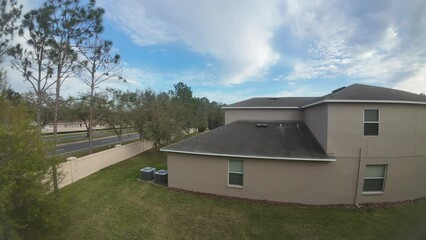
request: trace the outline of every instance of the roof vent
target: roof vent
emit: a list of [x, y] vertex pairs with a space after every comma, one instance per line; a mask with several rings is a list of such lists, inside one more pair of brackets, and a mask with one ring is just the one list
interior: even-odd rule
[[264, 123], [262, 124], [263, 123], [260, 123], [256, 124], [256, 127], [259, 128], [266, 128], [267, 126], [268, 125]]
[[268, 99], [273, 100], [278, 100], [280, 98], [276, 97], [271, 97]]
[[336, 89], [331, 92], [333, 93], [337, 92], [346, 88], [347, 87], [343, 87]]

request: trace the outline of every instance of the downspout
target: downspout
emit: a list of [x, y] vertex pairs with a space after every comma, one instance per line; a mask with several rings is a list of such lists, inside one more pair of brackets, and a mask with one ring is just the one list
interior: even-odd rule
[[359, 150], [359, 157], [358, 166], [357, 177], [355, 193], [354, 200], [354, 205], [358, 208], [362, 207], [358, 204], [357, 203], [357, 199], [359, 182], [360, 174], [360, 170], [362, 155], [362, 147], [360, 147]]

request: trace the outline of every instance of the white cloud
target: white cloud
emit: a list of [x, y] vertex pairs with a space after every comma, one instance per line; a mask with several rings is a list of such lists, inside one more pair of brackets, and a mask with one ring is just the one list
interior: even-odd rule
[[294, 61], [292, 72], [283, 79], [291, 81], [295, 80], [318, 79], [349, 78], [359, 82], [379, 83], [404, 89], [426, 88], [426, 72], [422, 69], [426, 64], [426, 40], [426, 35], [424, 29], [426, 29], [426, 3], [419, 1], [358, 2], [353, 5], [347, 2], [327, 1], [302, 2], [290, 2], [287, 6], [287, 14], [286, 23], [293, 25], [292, 32], [297, 39], [309, 43], [311, 47], [307, 51], [308, 56], [299, 57]]
[[[119, 2], [111, 0], [99, 0], [98, 4], [106, 9], [107, 17], [116, 22], [135, 43], [142, 46], [158, 45], [158, 54], [166, 54], [164, 50], [168, 44], [185, 44], [194, 52], [214, 58], [214, 64], [206, 63], [206, 67], [202, 70], [196, 68], [167, 72], [125, 66], [124, 71], [128, 84], [111, 83], [111, 85], [124, 89], [152, 87], [157, 90], [165, 90], [180, 80], [194, 87], [216, 86], [218, 78], [223, 84], [232, 86], [249, 81], [263, 80], [270, 75], [272, 81], [288, 81], [287, 84], [311, 84], [318, 79], [331, 79], [378, 84], [416, 92], [426, 92], [426, 13], [426, 4], [424, 0], [397, 1], [354, 1], [320, 0], [310, 1], [250, 0], [246, 1], [210, 0], [201, 1], [193, 0], [166, 1], [150, 0], [124, 0]], [[19, 89], [24, 89], [28, 87], [17, 74], [10, 70], [11, 83]], [[238, 94], [249, 97], [248, 93], [242, 92], [227, 95], [220, 92], [215, 92], [209, 95], [222, 96], [229, 102], [242, 98], [233, 96]], [[26, 6], [26, 11], [40, 4], [40, 1], [19, 0]], [[65, 91], [81, 91], [77, 81], [70, 81]], [[276, 91], [284, 96], [305, 95], [303, 91], [294, 91], [282, 92]], [[282, 63], [284, 71], [276, 70]], [[301, 83], [295, 80], [308, 80]]]
[[426, 93], [426, 64], [425, 64], [418, 66], [418, 70], [411, 76], [397, 83], [394, 87], [394, 88], [398, 89], [412, 92], [417, 93]]
[[105, 8], [109, 18], [118, 23], [126, 33], [130, 35], [134, 42], [141, 45], [165, 44], [176, 41], [181, 41], [198, 53], [211, 55], [221, 62], [223, 67], [221, 82], [227, 84], [238, 84], [258, 77], [279, 59], [280, 55], [271, 46], [270, 42], [274, 35], [274, 31], [281, 23], [280, 11], [281, 7], [280, 1], [276, 0], [250, 1], [230, 1], [226, 0], [204, 1], [191, 0], [175, 1], [144, 1], [128, 0], [122, 1], [118, 4], [111, 0], [105, 0], [98, 3]]

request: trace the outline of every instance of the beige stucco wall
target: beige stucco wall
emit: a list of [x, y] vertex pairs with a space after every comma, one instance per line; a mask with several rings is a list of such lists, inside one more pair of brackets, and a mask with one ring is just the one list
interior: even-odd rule
[[357, 168], [357, 162], [352, 159], [345, 159], [335, 162], [314, 162], [244, 159], [244, 188], [240, 189], [227, 186], [228, 176], [228, 158], [220, 157], [214, 157], [168, 153], [168, 176], [169, 187], [179, 188], [192, 191], [210, 193], [222, 195], [253, 199], [283, 202], [293, 202], [309, 204], [327, 204], [352, 203], [355, 195], [356, 179], [357, 172], [352, 170]]
[[127, 159], [140, 153], [144, 151], [148, 150], [152, 148], [152, 143], [148, 142], [135, 142], [127, 145], [119, 146], [119, 145], [114, 148], [78, 158], [68, 158], [71, 159], [63, 163], [59, 164], [58, 168], [58, 172], [60, 172], [61, 180], [58, 186], [61, 188], [72, 183], [77, 181], [98, 171], [104, 168]]
[[[335, 153], [337, 157], [349, 157], [358, 156], [359, 148], [363, 147], [363, 157], [398, 157], [426, 155], [426, 106], [422, 105], [388, 104], [344, 104], [334, 103], [328, 105], [328, 126], [327, 147], [326, 149], [328, 153]], [[363, 109], [379, 109], [380, 118], [379, 131], [379, 136], [363, 136]]]
[[[426, 176], [425, 172], [426, 168], [426, 156], [420, 156], [416, 157], [396, 158], [362, 158], [361, 162], [359, 188], [357, 199], [357, 203], [370, 202], [389, 202], [409, 200], [422, 197], [426, 197]], [[382, 194], [371, 195], [362, 193], [364, 173], [366, 164], [374, 164], [387, 165], [387, 169], [384, 190]]]
[[[344, 204], [372, 202], [391, 202], [408, 200], [426, 196], [426, 106], [420, 105], [392, 104], [342, 103], [328, 103], [307, 108], [302, 111], [296, 110], [225, 110], [225, 124], [239, 119], [262, 120], [304, 120], [317, 139], [326, 151], [335, 155], [338, 161], [329, 163], [268, 160], [244, 159], [244, 188], [240, 189], [227, 187], [227, 170], [228, 158], [177, 154], [168, 153], [169, 186], [193, 191], [245, 198], [286, 202], [293, 202], [309, 204]], [[382, 164], [387, 165], [387, 170], [384, 193], [374, 195], [363, 193], [364, 171], [367, 164]], [[364, 109], [379, 109], [380, 115], [379, 136], [363, 136], [363, 115]], [[360, 167], [358, 173], [358, 163]]]
[[326, 148], [327, 150], [327, 138], [328, 122], [327, 124], [328, 116], [327, 117], [328, 109], [328, 105], [326, 104], [321, 104], [315, 106], [304, 109], [304, 120], [307, 125], [316, 138], [319, 142], [325, 151]]
[[303, 111], [299, 109], [242, 109], [225, 109], [225, 125], [235, 121], [240, 120], [303, 120]]
[[[358, 191], [356, 190], [359, 158], [338, 158], [336, 162], [318, 162], [288, 161], [253, 159], [244, 159], [244, 185], [242, 189], [227, 186], [228, 176], [228, 158], [184, 154], [168, 153], [168, 177], [169, 187], [178, 188], [198, 192], [211, 193], [221, 195], [252, 199], [320, 205], [325, 204], [353, 204], [355, 200], [355, 193], [357, 192], [356, 203], [373, 202], [388, 202], [408, 200], [426, 196], [426, 175], [424, 171], [426, 167], [426, 157], [410, 158], [394, 158], [390, 159], [376, 158], [361, 158], [360, 176], [358, 183]], [[365, 164], [388, 164], [384, 194], [376, 195], [366, 195], [362, 193]]]

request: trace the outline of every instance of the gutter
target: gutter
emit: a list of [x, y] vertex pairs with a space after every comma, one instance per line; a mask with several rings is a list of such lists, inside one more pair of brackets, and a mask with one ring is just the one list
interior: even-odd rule
[[161, 147], [160, 151], [165, 152], [175, 153], [190, 154], [194, 155], [213, 156], [223, 157], [240, 158], [260, 159], [279, 160], [302, 161], [324, 162], [333, 162], [337, 160], [334, 158], [301, 158], [281, 157], [271, 157], [259, 156], [231, 154], [222, 154], [212, 153], [198, 152], [194, 152], [175, 150], [170, 150], [162, 148]]
[[317, 105], [324, 103], [374, 103], [395, 104], [405, 104], [422, 105], [426, 105], [426, 102], [410, 101], [406, 101], [384, 100], [335, 100], [329, 99], [331, 100], [323, 100], [309, 104], [297, 107], [270, 107], [266, 106], [252, 107], [223, 107], [220, 109], [228, 110], [257, 109], [302, 109]]
[[260, 106], [258, 107], [222, 107], [222, 109], [234, 110], [243, 109], [300, 109], [300, 107], [277, 107], [279, 106], [275, 107]]
[[302, 109], [324, 103], [376, 103], [395, 104], [409, 104], [422, 105], [426, 105], [426, 102], [410, 101], [405, 101], [385, 100], [323, 100], [318, 102], [317, 102], [302, 106], [301, 107]]

